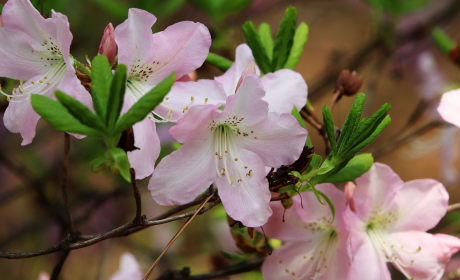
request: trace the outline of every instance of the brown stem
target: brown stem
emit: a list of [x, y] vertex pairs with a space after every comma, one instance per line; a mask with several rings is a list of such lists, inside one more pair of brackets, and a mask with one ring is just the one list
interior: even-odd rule
[[131, 183], [133, 188], [133, 192], [136, 204], [136, 214], [134, 220], [134, 224], [139, 225], [143, 223], [142, 212], [142, 206], [141, 195], [139, 191], [139, 189], [137, 185], [136, 178], [135, 170], [132, 168], [130, 169], [131, 179]]
[[337, 89], [334, 92], [334, 94], [331, 100], [331, 102], [329, 106], [330, 110], [330, 112], [332, 112], [335, 104], [337, 103], [338, 99], [341, 94], [341, 91]]
[[460, 210], [460, 203], [456, 203], [456, 204], [449, 205], [447, 208], [447, 213], [452, 212], [458, 210]]
[[68, 226], [68, 230], [71, 237], [73, 238], [75, 232], [73, 223], [70, 212], [68, 199], [67, 186], [68, 168], [69, 164], [70, 142], [70, 138], [69, 134], [65, 133], [64, 134], [64, 157], [62, 169], [61, 174], [60, 187], [64, 205], [65, 214]]
[[144, 276], [143, 280], [149, 279], [148, 278], [160, 260], [161, 258], [172, 245], [175, 241], [188, 225], [196, 216], [198, 213], [204, 206], [214, 195], [214, 193], [211, 194], [211, 195], [207, 197], [205, 201], [202, 202], [195, 212], [196, 213], [185, 222], [174, 236], [160, 255], [155, 261], [153, 264]]
[[57, 280], [62, 268], [65, 261], [70, 253], [70, 251], [68, 250], [62, 252], [61, 257], [60, 257], [58, 262], [54, 268], [52, 274], [50, 278], [50, 280]]

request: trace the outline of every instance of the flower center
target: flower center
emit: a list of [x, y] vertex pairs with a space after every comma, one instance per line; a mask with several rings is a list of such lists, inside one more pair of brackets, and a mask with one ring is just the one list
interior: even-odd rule
[[57, 87], [64, 77], [67, 70], [65, 62], [62, 58], [56, 65], [45, 74], [38, 79], [38, 81], [31, 80], [24, 84], [22, 79], [20, 80], [20, 84], [18, 88], [14, 88], [11, 94], [8, 94], [2, 91], [0, 85], [0, 94], [5, 95], [10, 102], [19, 102], [29, 100], [32, 94], [42, 94], [51, 89]]
[[420, 246], [414, 250], [415, 249], [407, 250], [404, 245], [394, 241], [389, 234], [386, 233], [381, 226], [379, 221], [375, 221], [368, 224], [367, 229], [367, 233], [376, 250], [386, 261], [391, 263], [408, 279], [412, 280], [415, 278], [410, 276], [405, 269], [413, 265], [414, 261], [411, 257], [409, 257], [410, 261], [409, 263], [405, 263], [402, 259], [407, 259], [408, 256], [416, 254], [420, 252], [422, 248]]
[[[289, 267], [283, 265], [283, 260], [279, 259], [278, 264], [283, 267], [286, 273], [292, 275], [294, 279], [304, 279], [307, 277], [311, 279], [315, 279], [322, 276], [326, 272], [335, 256], [338, 249], [338, 234], [336, 230], [330, 227], [328, 227], [323, 229], [324, 233], [314, 247], [309, 251], [302, 255], [297, 256], [290, 262]], [[297, 270], [288, 269], [296, 266]]]
[[244, 180], [252, 178], [253, 171], [250, 167], [246, 165], [240, 160], [239, 149], [236, 145], [234, 139], [240, 133], [238, 127], [233, 127], [228, 124], [217, 124], [214, 120], [211, 125], [210, 129], [214, 131], [213, 135], [214, 139], [215, 157], [215, 166], [217, 174], [221, 177], [226, 177], [230, 186], [239, 186]]

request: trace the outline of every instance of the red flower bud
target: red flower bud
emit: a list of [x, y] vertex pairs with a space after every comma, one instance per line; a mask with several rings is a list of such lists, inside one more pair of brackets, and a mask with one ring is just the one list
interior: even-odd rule
[[351, 74], [349, 70], [343, 70], [339, 76], [339, 77], [336, 84], [336, 90], [340, 91], [342, 95], [352, 96], [356, 94], [357, 94], [363, 83], [363, 78], [361, 77], [357, 77], [357, 73], [355, 71], [351, 72]]
[[114, 32], [114, 28], [111, 22], [105, 29], [104, 32], [99, 49], [98, 53], [107, 57], [111, 65], [114, 63], [116, 55], [117, 50], [117, 46], [115, 41]]

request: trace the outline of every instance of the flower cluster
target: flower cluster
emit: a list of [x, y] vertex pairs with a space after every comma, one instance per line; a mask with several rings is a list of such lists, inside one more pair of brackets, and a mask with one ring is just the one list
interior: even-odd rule
[[336, 215], [334, 220], [331, 211], [328, 207], [315, 204], [315, 195], [307, 193], [302, 194], [303, 208], [299, 196], [295, 197], [293, 209], [286, 212], [285, 223], [281, 222], [284, 209], [280, 205], [272, 203], [273, 215], [264, 227], [267, 236], [285, 241], [284, 245], [267, 258], [262, 269], [265, 279], [379, 279], [384, 280], [392, 278], [386, 264], [390, 263], [408, 279], [440, 279], [444, 272], [445, 265], [460, 248], [460, 242], [458, 238], [442, 234], [430, 234], [425, 232], [437, 224], [447, 211], [448, 195], [443, 184], [431, 179], [415, 180], [404, 183], [387, 165], [375, 163], [369, 171], [356, 180], [356, 185], [348, 182], [343, 193], [331, 184], [320, 184], [316, 188], [329, 196], [335, 207]]

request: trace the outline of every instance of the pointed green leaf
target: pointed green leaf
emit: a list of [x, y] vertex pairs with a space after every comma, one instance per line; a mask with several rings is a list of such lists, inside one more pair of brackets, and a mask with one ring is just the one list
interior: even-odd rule
[[294, 106], [291, 113], [296, 119], [301, 127], [305, 128], [306, 130], [306, 126], [305, 123], [296, 107]]
[[108, 60], [106, 56], [101, 55], [97, 55], [93, 60], [91, 64], [92, 68], [92, 74], [91, 79], [92, 87], [91, 89], [94, 108], [97, 114], [102, 120], [106, 120], [106, 112], [108, 100], [111, 81], [113, 77], [111, 67]]
[[259, 25], [259, 29], [258, 32], [263, 46], [266, 51], [267, 56], [270, 62], [272, 60], [273, 56], [273, 37], [272, 37], [270, 25], [267, 23], [263, 23]]
[[321, 166], [319, 170], [318, 175], [326, 174], [327, 173], [333, 169], [334, 169], [335, 166], [334, 165], [329, 159], [326, 159]]
[[271, 66], [271, 64], [266, 51], [259, 36], [259, 34], [252, 21], [248, 21], [243, 24], [243, 31], [245, 35], [248, 44], [251, 49], [256, 62], [262, 72], [265, 73], [274, 72]]
[[119, 64], [116, 69], [114, 76], [111, 83], [109, 96], [107, 105], [106, 122], [108, 129], [112, 130], [115, 125], [116, 121], [117, 121], [121, 111], [124, 99], [126, 89], [127, 77], [127, 68], [124, 64]]
[[175, 80], [175, 73], [173, 73], [161, 82], [151, 90], [142, 97], [133, 105], [131, 107], [126, 114], [122, 115], [118, 121], [114, 130], [114, 133], [120, 133], [130, 127], [136, 123], [141, 121], [145, 119], [149, 113], [151, 113], [155, 108], [158, 105], [162, 102], [164, 98], [169, 92]]
[[346, 118], [338, 141], [337, 148], [338, 148], [337, 155], [341, 155], [346, 148], [350, 138], [355, 130], [356, 130], [360, 120], [364, 103], [366, 97], [365, 94], [359, 93], [356, 97], [354, 102]]
[[323, 114], [323, 120], [327, 136], [330, 143], [333, 151], [333, 155], [337, 155], [337, 149], [335, 135], [335, 128], [331, 113], [329, 109], [328, 105], [324, 105], [322, 110]]
[[109, 150], [115, 164], [116, 165], [111, 167], [114, 168], [119, 171], [121, 176], [128, 182], [131, 182], [130, 167], [129, 161], [126, 153], [123, 149], [119, 148], [115, 148]]
[[286, 9], [284, 18], [282, 20], [276, 36], [273, 53], [272, 66], [272, 70], [275, 71], [283, 68], [290, 54], [294, 39], [295, 32], [296, 30], [297, 12], [296, 8], [290, 7]]
[[68, 110], [59, 102], [38, 94], [32, 94], [31, 98], [31, 102], [34, 109], [38, 114], [54, 128], [58, 131], [74, 133], [91, 136], [100, 136], [99, 132], [81, 123], [80, 121], [70, 114]]
[[362, 150], [363, 149], [377, 138], [390, 123], [391, 121], [391, 119], [389, 115], [387, 115], [382, 121], [371, 135], [351, 151], [349, 154], [355, 154]]
[[306, 42], [307, 43], [309, 30], [308, 25], [303, 22], [297, 27], [295, 34], [292, 47], [288, 58], [283, 68], [295, 70], [296, 66], [297, 65], [304, 50]]
[[357, 155], [352, 159], [348, 162], [346, 166], [335, 174], [327, 178], [325, 182], [335, 183], [339, 183], [353, 181], [362, 175], [370, 169], [373, 163], [373, 158], [371, 154], [368, 153], [364, 154]]
[[93, 172], [98, 173], [99, 173], [107, 168], [107, 163], [106, 161], [107, 159], [103, 157], [99, 158], [97, 158], [93, 160], [90, 164], [90, 167]]
[[328, 196], [322, 192], [321, 191], [317, 191], [318, 194], [322, 197], [323, 197], [326, 202], [330, 208], [331, 210], [332, 216], [333, 214], [333, 219], [335, 219], [335, 208], [332, 202]]
[[216, 54], [210, 52], [207, 57], [205, 61], [210, 64], [216, 67], [223, 72], [225, 72], [232, 66], [233, 62], [223, 57]]
[[87, 126], [95, 129], [103, 133], [107, 132], [104, 124], [99, 117], [94, 114], [90, 109], [83, 104], [77, 100], [66, 94], [58, 90], [55, 94], [60, 103], [77, 119], [83, 124]]

